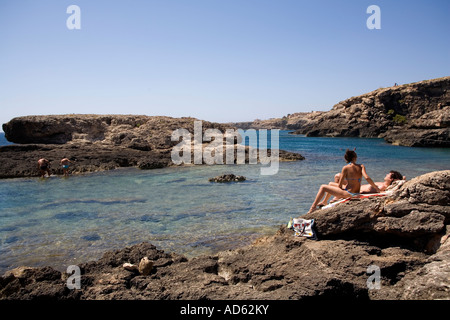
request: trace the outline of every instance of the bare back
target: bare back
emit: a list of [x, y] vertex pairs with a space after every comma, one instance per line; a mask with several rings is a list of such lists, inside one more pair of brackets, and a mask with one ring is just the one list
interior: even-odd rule
[[358, 193], [360, 192], [361, 184], [361, 179], [363, 175], [362, 170], [363, 172], [363, 169], [361, 165], [353, 163], [351, 163], [343, 167], [341, 174], [339, 185], [340, 188], [342, 188], [343, 183], [346, 178], [347, 182], [346, 190], [351, 192], [354, 193]]

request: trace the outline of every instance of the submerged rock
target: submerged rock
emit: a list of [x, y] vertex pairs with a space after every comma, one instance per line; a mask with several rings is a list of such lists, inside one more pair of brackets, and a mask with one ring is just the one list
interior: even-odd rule
[[244, 181], [247, 179], [243, 176], [231, 174], [223, 174], [209, 179], [210, 182], [217, 182], [221, 183], [228, 182], [237, 182]]

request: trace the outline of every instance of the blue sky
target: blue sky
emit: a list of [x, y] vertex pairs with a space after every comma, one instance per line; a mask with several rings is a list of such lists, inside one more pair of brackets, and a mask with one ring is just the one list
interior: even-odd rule
[[[450, 75], [450, 1], [378, 0], [325, 1], [277, 0], [161, 0], [135, 1], [71, 0], [0, 0], [0, 123], [4, 123], [17, 116], [36, 114], [61, 114], [76, 113], [164, 115], [176, 117], [189, 116], [217, 122], [240, 121], [281, 117], [289, 113], [329, 109], [339, 101], [383, 87], [441, 77]], [[66, 27], [67, 7], [74, 4], [81, 8], [81, 30], [70, 30]], [[381, 30], [370, 30], [366, 27], [367, 7], [374, 4], [381, 8]]]

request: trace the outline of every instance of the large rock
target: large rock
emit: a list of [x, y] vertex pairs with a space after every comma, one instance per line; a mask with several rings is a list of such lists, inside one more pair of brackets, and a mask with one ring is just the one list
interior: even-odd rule
[[440, 299], [450, 300], [450, 226], [447, 225], [446, 234], [439, 238], [437, 252], [426, 259], [422, 267], [416, 269], [412, 272], [408, 274], [392, 287], [386, 288], [381, 292], [373, 292], [373, 298], [376, 299], [428, 300]]
[[362, 236], [375, 238], [380, 242], [398, 241], [403, 243], [407, 242], [411, 246], [416, 246], [417, 250], [422, 250], [428, 246], [430, 241], [434, 241], [434, 236], [442, 232], [450, 220], [450, 170], [425, 174], [407, 182], [399, 189], [393, 192], [391, 196], [360, 199], [355, 199], [328, 209], [315, 211], [304, 216], [305, 219], [315, 219], [317, 231], [320, 237], [358, 237]]
[[[78, 144], [94, 144], [111, 147], [118, 146], [147, 151], [157, 149], [169, 149], [178, 143], [171, 140], [171, 135], [174, 130], [184, 128], [193, 133], [195, 118], [186, 117], [176, 118], [161, 116], [129, 115], [93, 115], [72, 114], [70, 115], [26, 116], [13, 119], [3, 125], [5, 136], [8, 141], [20, 144], [63, 144], [67, 143]], [[203, 131], [209, 128], [224, 131], [231, 127], [203, 120]]]
[[[413, 204], [432, 205], [448, 206], [450, 202], [450, 173], [449, 169], [444, 171], [434, 172], [422, 175], [406, 182], [402, 188], [395, 192], [393, 198], [397, 201], [404, 199]], [[447, 212], [446, 220], [448, 223], [450, 217]]]
[[[293, 231], [282, 226], [275, 235], [259, 239], [246, 247], [220, 252], [214, 255], [188, 259], [180, 255], [165, 253], [149, 243], [143, 243], [122, 249], [105, 253], [101, 259], [80, 265], [81, 275], [81, 289], [69, 290], [65, 284], [69, 275], [49, 268], [19, 268], [0, 277], [0, 299], [9, 299], [181, 299], [193, 300], [202, 299], [316, 299], [450, 299], [450, 247], [448, 217], [449, 202], [444, 202], [448, 197], [450, 171], [441, 171], [418, 177], [405, 184], [391, 196], [349, 202], [330, 209], [316, 211], [308, 217], [316, 219], [319, 241], [294, 236]], [[147, 275], [142, 275], [134, 270], [125, 270], [124, 264], [138, 264], [144, 257], [153, 262], [153, 267]], [[368, 286], [372, 267], [379, 268], [380, 284], [379, 289]], [[433, 192], [437, 193], [436, 197], [428, 199]]]
[[72, 174], [110, 170], [121, 167], [137, 167], [143, 169], [163, 168], [171, 164], [170, 150], [159, 150], [145, 151], [121, 147], [112, 148], [93, 145], [49, 145], [37, 144], [35, 145], [12, 145], [0, 147], [0, 160], [3, 164], [0, 168], [0, 178], [32, 177], [40, 175], [37, 169], [37, 160], [44, 157], [50, 161], [52, 174], [63, 174], [62, 170], [59, 164], [60, 160], [67, 157], [73, 162], [69, 168]]
[[450, 142], [450, 106], [446, 106], [441, 109], [429, 111], [416, 119], [411, 119], [409, 124], [405, 127], [395, 127], [381, 134], [380, 137], [382, 137], [389, 143], [415, 147], [425, 147], [429, 146], [442, 147], [448, 147]]

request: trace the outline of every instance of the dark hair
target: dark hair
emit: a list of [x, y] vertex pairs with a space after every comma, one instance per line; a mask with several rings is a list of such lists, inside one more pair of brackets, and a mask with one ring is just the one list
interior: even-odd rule
[[350, 162], [357, 157], [356, 151], [347, 149], [344, 157], [347, 162]]
[[403, 176], [397, 171], [392, 170], [390, 172], [391, 174], [391, 178], [394, 180], [403, 180]]

